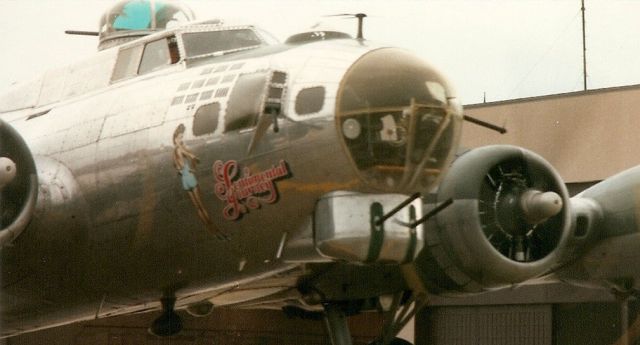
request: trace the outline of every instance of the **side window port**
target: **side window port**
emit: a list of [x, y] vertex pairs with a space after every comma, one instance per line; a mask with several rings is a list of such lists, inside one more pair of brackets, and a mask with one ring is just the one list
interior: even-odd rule
[[317, 113], [321, 111], [324, 105], [325, 93], [325, 87], [313, 87], [301, 90], [296, 97], [295, 110], [298, 115], [307, 115]]
[[198, 108], [194, 116], [193, 125], [193, 134], [196, 136], [200, 136], [208, 134], [214, 133], [217, 128], [218, 124], [218, 120], [220, 112], [220, 104], [216, 102], [217, 103], [212, 103], [203, 105]]
[[267, 73], [255, 73], [240, 75], [229, 97], [225, 119], [225, 132], [254, 127], [261, 112], [261, 107], [264, 101], [264, 94], [267, 81]]

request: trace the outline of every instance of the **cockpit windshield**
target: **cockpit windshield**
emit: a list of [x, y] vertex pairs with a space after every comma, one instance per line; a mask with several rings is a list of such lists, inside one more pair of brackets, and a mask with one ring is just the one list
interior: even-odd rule
[[192, 58], [201, 56], [214, 55], [218, 53], [222, 53], [247, 48], [260, 46], [266, 44], [252, 29], [233, 29], [231, 30], [224, 30], [200, 32], [192, 32], [184, 33], [182, 37], [187, 58]]

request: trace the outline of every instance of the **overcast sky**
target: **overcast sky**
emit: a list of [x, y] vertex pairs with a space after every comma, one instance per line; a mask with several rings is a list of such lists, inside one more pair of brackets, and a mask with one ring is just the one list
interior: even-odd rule
[[[503, 1], [498, 0], [438, 1], [417, 0], [375, 1], [354, 0], [304, 1], [191, 0], [185, 1], [194, 11], [198, 19], [217, 18], [254, 24], [271, 32], [282, 40], [321, 21], [323, 26], [355, 34], [356, 21], [324, 17], [331, 14], [364, 12], [371, 16], [365, 20], [364, 38], [408, 49], [437, 66], [452, 81], [465, 104], [482, 102], [485, 92], [487, 101], [501, 100], [582, 90], [582, 44], [580, 0]], [[3, 45], [0, 57], [0, 90], [6, 89], [13, 82], [32, 78], [52, 67], [76, 60], [94, 52], [97, 42], [95, 37], [67, 36], [62, 32], [66, 29], [97, 30], [99, 16], [115, 1], [97, 0], [0, 0], [0, 35]], [[602, 0], [586, 0], [588, 84], [591, 89], [640, 83], [640, 65], [637, 57], [640, 52], [640, 26], [637, 19], [640, 12], [640, 1]]]

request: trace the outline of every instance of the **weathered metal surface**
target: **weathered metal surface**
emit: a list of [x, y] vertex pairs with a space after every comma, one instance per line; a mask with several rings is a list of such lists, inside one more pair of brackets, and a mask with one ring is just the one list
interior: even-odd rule
[[[221, 294], [274, 275], [298, 277], [292, 270], [301, 264], [285, 261], [289, 241], [312, 237], [310, 222], [319, 197], [333, 191], [377, 192], [353, 169], [349, 152], [344, 149], [335, 121], [336, 99], [345, 74], [358, 59], [381, 47], [366, 42], [346, 39], [293, 46], [269, 46], [172, 64], [162, 69], [130, 79], [108, 83], [119, 48], [104, 50], [98, 58], [45, 75], [38, 104], [49, 106], [37, 108], [33, 97], [25, 96], [31, 109], [2, 114], [24, 137], [34, 155], [44, 157], [38, 166], [45, 181], [35, 219], [13, 245], [2, 250], [2, 336], [78, 320], [160, 308], [158, 301], [163, 294], [176, 293], [179, 309], [203, 300], [238, 301], [231, 295], [226, 300]], [[286, 74], [286, 82], [272, 80], [266, 90], [268, 102], [280, 96], [281, 106], [277, 132], [271, 114], [261, 111], [255, 115], [262, 125], [236, 129], [226, 128], [229, 100], [234, 93], [243, 94], [238, 77], [249, 74], [276, 71]], [[311, 114], [296, 114], [296, 98], [301, 89], [324, 86], [322, 106]], [[375, 296], [377, 291], [402, 288], [401, 279], [391, 285], [384, 285], [385, 268], [372, 279], [376, 284], [348, 292], [330, 291], [338, 299], [362, 295]], [[217, 102], [217, 128], [202, 133], [194, 130], [194, 115], [204, 106]], [[455, 115], [453, 125], [458, 127], [461, 115], [455, 106], [442, 105], [444, 110]], [[127, 43], [122, 48], [163, 38], [164, 33]], [[281, 290], [254, 289], [256, 299]], [[347, 279], [358, 281], [361, 268], [353, 266]], [[16, 109], [20, 106], [5, 103], [2, 109]], [[297, 284], [294, 278], [284, 288], [291, 289]], [[385, 80], [371, 80], [379, 85]]]

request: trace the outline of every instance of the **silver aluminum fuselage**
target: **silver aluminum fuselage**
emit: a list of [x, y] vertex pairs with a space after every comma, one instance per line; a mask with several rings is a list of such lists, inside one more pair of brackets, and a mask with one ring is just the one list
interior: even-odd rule
[[[339, 40], [284, 48], [272, 55], [255, 51], [213, 58], [192, 67], [183, 63], [146, 75], [116, 83], [56, 102], [5, 113], [1, 116], [22, 135], [36, 158], [41, 187], [36, 214], [31, 224], [11, 246], [2, 249], [2, 293], [3, 335], [49, 325], [157, 307], [160, 295], [176, 292], [179, 296], [216, 294], [222, 288], [289, 270], [293, 266], [279, 259], [283, 238], [294, 239], [309, 231], [308, 221], [320, 196], [334, 190], [368, 191], [355, 173], [338, 139], [334, 118], [336, 94], [342, 77], [351, 64], [374, 47], [356, 40]], [[279, 119], [279, 131], [268, 130], [249, 155], [247, 150], [256, 128], [224, 133], [225, 105], [239, 75], [271, 69], [288, 73], [287, 96], [296, 94], [303, 88], [322, 86], [326, 89], [324, 104], [319, 112], [301, 118], [293, 111], [295, 97], [285, 97], [283, 112], [288, 119]], [[275, 203], [263, 204], [232, 221], [222, 217], [226, 202], [217, 198], [213, 163], [232, 161], [254, 173], [264, 171], [285, 160], [291, 175], [274, 183], [279, 197]], [[181, 124], [186, 125], [184, 143], [199, 159], [195, 172], [202, 200], [216, 227], [226, 233], [230, 240], [220, 240], [204, 226], [188, 194], [182, 187], [174, 162], [174, 130]], [[228, 87], [227, 95], [212, 99], [223, 105], [215, 133], [197, 137], [191, 132], [192, 118], [201, 104], [200, 95], [207, 89], [217, 90]], [[41, 89], [27, 91], [43, 99], [57, 99], [45, 92], [52, 92], [51, 79], [37, 82]], [[197, 81], [213, 76], [219, 68], [227, 71], [218, 73], [227, 84], [208, 88]], [[198, 94], [195, 102], [176, 104], [174, 98]], [[107, 51], [101, 53], [107, 71], [114, 55]], [[81, 83], [85, 80], [67, 80], [59, 84]], [[92, 78], [87, 75], [75, 74], [76, 78]], [[48, 77], [63, 78], [62, 72]]]

